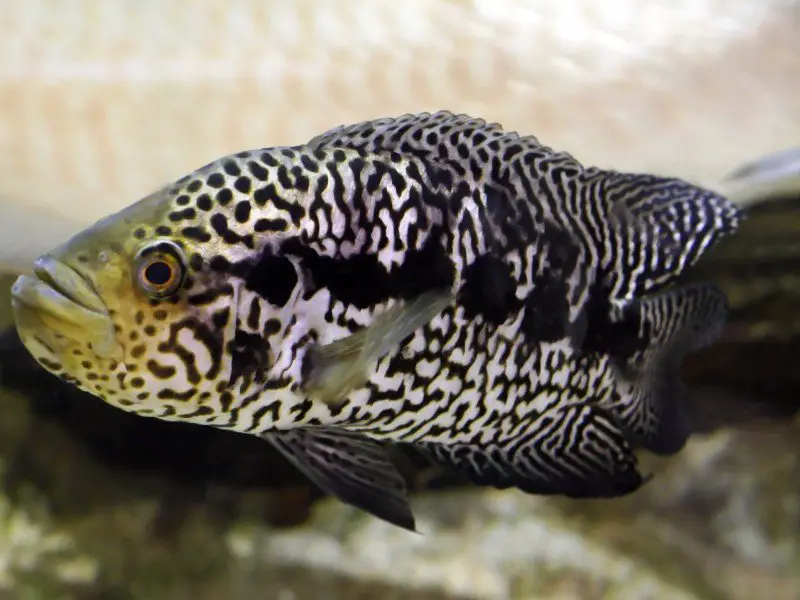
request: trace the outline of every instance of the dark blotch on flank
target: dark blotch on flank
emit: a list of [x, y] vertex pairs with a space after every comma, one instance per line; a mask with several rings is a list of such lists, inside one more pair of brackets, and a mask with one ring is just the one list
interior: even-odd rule
[[284, 257], [271, 255], [264, 253], [258, 262], [253, 267], [245, 280], [246, 288], [256, 293], [272, 304], [281, 307], [285, 306], [298, 282], [298, 275], [293, 265], [289, 259]]
[[464, 283], [460, 293], [459, 299], [468, 317], [483, 316], [488, 322], [499, 325], [506, 321], [519, 306], [519, 302], [515, 296], [516, 286], [511, 267], [505, 263], [498, 257], [490, 255], [485, 255], [478, 258], [464, 270]]
[[320, 255], [294, 238], [283, 244], [281, 252], [301, 258], [303, 268], [308, 269], [315, 287], [329, 289], [333, 297], [340, 301], [361, 308], [366, 308], [386, 301], [391, 298], [411, 299], [426, 291], [449, 288], [452, 284], [454, 275], [454, 266], [433, 234], [424, 248], [418, 251], [410, 251], [402, 265], [390, 271], [379, 261], [376, 255], [361, 254], [345, 259], [336, 259]]
[[196, 179], [192, 181], [187, 185], [187, 191], [191, 193], [195, 193], [201, 189], [202, 185], [202, 181]]
[[581, 349], [585, 353], [607, 354], [621, 360], [627, 360], [636, 353], [645, 349], [651, 334], [646, 330], [643, 336], [639, 337], [639, 307], [635, 304], [630, 306], [624, 311], [622, 319], [618, 321], [610, 321], [611, 307], [606, 297], [601, 293], [592, 291], [587, 312], [587, 330]]
[[522, 325], [522, 331], [534, 340], [549, 342], [556, 341], [570, 335], [568, 289], [566, 282], [578, 266], [580, 251], [576, 241], [570, 234], [557, 227], [548, 227], [541, 235], [544, 248], [547, 254], [547, 263], [542, 272], [535, 277], [533, 290], [523, 302], [525, 309]]
[[567, 299], [567, 286], [563, 279], [554, 277], [549, 273], [544, 273], [534, 280], [534, 287], [523, 302], [525, 312], [521, 325], [521, 331], [533, 341], [544, 342], [554, 342], [566, 336], [569, 316], [569, 305]]
[[163, 226], [158, 226], [155, 231], [156, 234], [160, 236], [166, 236], [171, 235], [172, 231], [170, 227], [165, 226], [161, 225]]

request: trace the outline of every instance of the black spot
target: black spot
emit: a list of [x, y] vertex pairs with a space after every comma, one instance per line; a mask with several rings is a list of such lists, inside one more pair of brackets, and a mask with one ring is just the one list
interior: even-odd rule
[[249, 220], [251, 211], [251, 205], [249, 201], [241, 201], [236, 204], [234, 211], [234, 216], [236, 220], [240, 223], [245, 223]]
[[298, 275], [293, 265], [289, 259], [284, 257], [269, 255], [265, 253], [250, 271], [245, 281], [246, 288], [256, 293], [272, 304], [281, 307], [286, 305], [298, 281]]
[[464, 270], [464, 283], [459, 296], [460, 301], [469, 317], [481, 315], [489, 322], [499, 325], [506, 321], [512, 313], [518, 309], [520, 304], [515, 295], [516, 286], [511, 267], [496, 256], [485, 255], [478, 258]]
[[146, 236], [146, 230], [142, 228], [137, 228], [134, 232], [134, 237], [138, 239], [144, 239]]
[[196, 179], [192, 181], [187, 185], [187, 191], [191, 193], [195, 193], [201, 189], [202, 185], [202, 181]]
[[283, 219], [276, 219], [260, 218], [255, 223], [253, 227], [255, 232], [261, 233], [267, 231], [280, 232], [288, 230], [288, 222]]
[[197, 271], [201, 270], [203, 266], [203, 259], [201, 255], [197, 253], [195, 253], [190, 256], [189, 261], [189, 265], [192, 270]]
[[303, 154], [300, 159], [302, 166], [311, 172], [315, 173], [319, 171], [319, 166], [317, 162], [307, 155]]
[[211, 240], [211, 235], [204, 229], [200, 227], [193, 226], [189, 226], [182, 229], [181, 233], [188, 239], [194, 240], [205, 243]]
[[146, 365], [148, 370], [158, 379], [167, 379], [173, 377], [176, 373], [175, 367], [168, 365], [163, 365], [150, 358]]
[[230, 318], [230, 309], [226, 307], [220, 310], [214, 312], [212, 316], [212, 321], [216, 329], [223, 329], [227, 324]]
[[240, 192], [244, 194], [249, 194], [251, 190], [251, 181], [249, 178], [242, 176], [243, 177], [238, 177], [234, 183], [234, 187]]
[[226, 160], [223, 164], [223, 168], [226, 174], [233, 176], [237, 176], [240, 175], [241, 171], [238, 165], [232, 160]]
[[177, 205], [182, 206], [186, 206], [189, 204], [191, 199], [189, 195], [183, 194], [177, 197], [176, 201]]
[[261, 181], [266, 181], [268, 176], [268, 172], [263, 166], [258, 163], [254, 161], [249, 161], [247, 166], [252, 176]]
[[249, 311], [248, 309], [246, 324], [252, 330], [258, 330], [261, 319], [261, 305], [260, 298], [253, 298], [251, 301]]
[[225, 216], [220, 213], [215, 213], [210, 219], [210, 224], [218, 235], [228, 244], [235, 244], [239, 242], [241, 238], [238, 234], [229, 229]]
[[268, 337], [269, 336], [279, 333], [281, 331], [282, 327], [281, 321], [279, 319], [271, 318], [266, 323], [264, 327], [264, 335]]
[[158, 226], [155, 231], [156, 234], [160, 236], [166, 236], [170, 235], [172, 231], [170, 227], [165, 226], [161, 225], [163, 226]]
[[196, 204], [197, 208], [203, 211], [209, 211], [212, 207], [212, 202], [210, 196], [207, 194], [202, 194], [196, 199]]
[[[184, 392], [178, 392], [168, 388], [159, 390], [157, 394], [157, 398], [165, 400], [177, 400], [186, 402], [196, 396], [197, 390], [192, 388]], [[211, 410], [205, 406], [201, 406], [195, 412], [196, 415], [201, 409]]]
[[208, 262], [211, 270], [219, 272], [227, 272], [230, 270], [231, 264], [225, 257], [221, 256], [215, 256]]
[[226, 206], [232, 201], [233, 195], [232, 191], [228, 188], [223, 188], [217, 192], [215, 197], [217, 202], [222, 206]]
[[225, 179], [222, 174], [217, 172], [218, 173], [213, 173], [209, 175], [206, 181], [207, 185], [214, 188], [222, 188], [225, 183]]
[[264, 152], [259, 156], [262, 162], [269, 167], [275, 167], [279, 164], [277, 160], [270, 151]]

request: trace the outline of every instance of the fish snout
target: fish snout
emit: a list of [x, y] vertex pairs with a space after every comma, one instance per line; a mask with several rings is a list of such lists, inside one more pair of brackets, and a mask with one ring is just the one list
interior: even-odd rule
[[18, 331], [23, 341], [33, 335], [46, 336], [57, 334], [73, 342], [89, 345], [94, 353], [105, 358], [120, 357], [121, 348], [117, 340], [113, 321], [101, 299], [90, 286], [75, 270], [51, 257], [46, 255], [34, 262], [34, 275], [21, 275], [12, 286], [12, 310]]

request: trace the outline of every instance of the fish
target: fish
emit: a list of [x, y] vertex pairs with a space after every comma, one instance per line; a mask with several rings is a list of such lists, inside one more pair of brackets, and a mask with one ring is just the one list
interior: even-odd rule
[[302, 144], [246, 150], [220, 157], [105, 218], [35, 261], [32, 275], [20, 275], [12, 289], [12, 309], [21, 341], [43, 368], [118, 408], [147, 417], [201, 424], [258, 436], [272, 444], [324, 491], [391, 524], [416, 532], [407, 485], [387, 452], [390, 444], [405, 444], [479, 485], [580, 498], [607, 498], [633, 493], [649, 479], [638, 467], [637, 449], [668, 455], [680, 451], [690, 434], [680, 403], [684, 389], [677, 370], [685, 354], [714, 342], [725, 322], [727, 299], [715, 284], [670, 285], [708, 250], [739, 227], [740, 210], [724, 196], [677, 178], [612, 171], [580, 164], [573, 156], [484, 119], [442, 110], [367, 120], [332, 128]]
[[0, 38], [0, 213], [0, 273], [27, 273], [35, 258], [108, 214], [121, 210], [144, 189], [155, 189], [215, 157], [264, 143], [287, 144], [306, 139], [338, 123], [442, 107], [479, 115], [522, 131], [534, 131], [551, 146], [568, 148], [583, 162], [615, 169], [677, 175], [711, 188], [735, 166], [796, 143], [800, 136], [796, 94], [800, 73], [799, 4], [797, 0], [618, 0], [613, 4], [571, 0], [411, 0], [401, 5], [389, 0], [374, 0], [357, 8], [348, 0], [229, 0], [196, 0], [190, 12], [180, 0], [81, 0], [55, 5], [49, 0], [3, 0], [4, 35]]

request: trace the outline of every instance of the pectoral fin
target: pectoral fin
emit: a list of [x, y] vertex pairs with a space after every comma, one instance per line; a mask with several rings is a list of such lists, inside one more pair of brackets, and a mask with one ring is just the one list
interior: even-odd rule
[[378, 443], [361, 434], [342, 429], [326, 427], [304, 427], [287, 430], [269, 432], [261, 436], [272, 444], [313, 482], [324, 491], [385, 521], [411, 531], [415, 531], [415, 520], [409, 504], [405, 480], [391, 462], [385, 449]]
[[646, 480], [638, 471], [636, 458], [626, 436], [608, 412], [593, 405], [579, 404], [545, 412], [531, 427], [532, 434], [523, 445], [517, 439], [505, 444], [494, 443], [487, 446], [457, 444], [417, 443], [416, 447], [432, 461], [465, 474], [474, 484], [502, 488], [515, 487], [528, 493], [544, 495], [561, 495], [574, 498], [598, 498], [622, 496], [638, 489]]
[[313, 398], [332, 405], [341, 403], [348, 393], [364, 385], [369, 376], [369, 371], [375, 362], [393, 350], [397, 349], [406, 338], [428, 323], [448, 306], [453, 300], [453, 294], [445, 291], [427, 292], [408, 302], [398, 304], [375, 318], [370, 325], [355, 333], [329, 344], [311, 347], [306, 356], [304, 368], [304, 390]]

